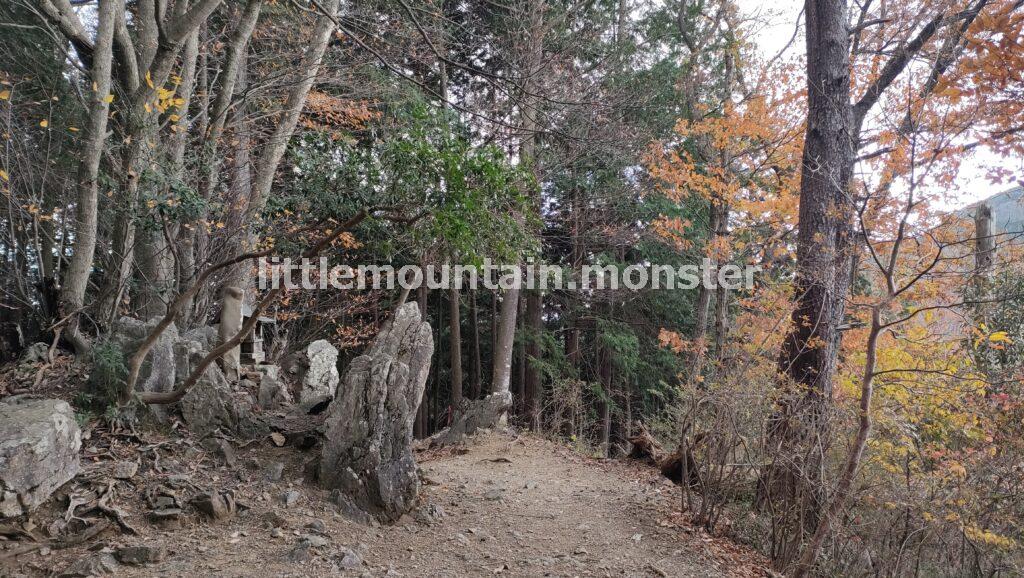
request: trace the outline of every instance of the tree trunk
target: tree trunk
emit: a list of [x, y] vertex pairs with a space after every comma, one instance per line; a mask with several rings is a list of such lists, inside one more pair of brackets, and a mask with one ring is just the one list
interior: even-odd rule
[[[691, 384], [699, 383], [703, 369], [707, 349], [706, 342], [711, 299], [714, 289], [706, 286], [702, 281], [699, 289], [695, 315], [695, 324], [692, 342], [695, 348], [691, 360], [691, 364], [688, 379]], [[708, 237], [707, 247], [713, 247], [719, 228], [719, 222], [721, 214], [719, 201], [712, 201], [709, 214]]]
[[525, 313], [526, 305], [525, 295], [520, 291], [517, 307], [517, 331], [520, 338], [517, 343], [513, 341], [514, 355], [516, 363], [512, 376], [513, 380], [513, 397], [516, 417], [522, 417], [525, 412], [525, 377], [527, 364], [525, 343], [523, 339], [525, 333], [526, 317]]
[[808, 71], [808, 119], [802, 163], [796, 285], [797, 307], [793, 314], [791, 327], [782, 350], [780, 369], [797, 383], [807, 387], [809, 397], [830, 398], [840, 336], [839, 327], [842, 320], [849, 279], [851, 201], [848, 189], [855, 157], [849, 83], [850, 77], [846, 2], [842, 0], [824, 0], [806, 3]]
[[992, 224], [992, 208], [986, 203], [977, 206], [974, 218], [975, 224], [975, 280], [979, 299], [985, 297], [988, 292], [995, 260], [996, 250]]
[[[202, 134], [199, 167], [200, 176], [199, 194], [206, 201], [212, 200], [221, 172], [221, 155], [219, 151], [229, 117], [234, 117], [236, 126], [244, 120], [244, 112], [231, 113], [231, 106], [235, 95], [243, 91], [245, 84], [248, 46], [262, 10], [263, 0], [249, 0], [240, 14], [228, 42], [223, 64], [219, 73], [221, 81], [215, 98], [210, 106], [206, 127]], [[188, 268], [184, 268], [182, 278], [191, 279], [195, 274], [195, 263], [205, 262], [211, 256], [206, 254], [209, 246], [205, 238], [209, 234], [198, 227], [185, 228], [180, 240], [189, 251], [196, 251], [196, 255], [189, 258]], [[244, 172], [249, 173], [248, 158], [249, 153], [248, 130], [241, 129], [235, 154], [235, 181], [231, 189], [237, 194], [240, 188], [238, 184], [240, 165], [244, 165]], [[244, 264], [227, 273], [228, 280], [223, 286], [247, 287], [241, 274], [242, 268], [249, 271], [250, 265]], [[245, 204], [232, 206], [234, 219], [241, 222], [246, 212], [252, 185], [245, 184]], [[191, 319], [193, 302], [189, 302], [184, 309], [186, 318]], [[205, 290], [198, 296], [199, 302], [206, 302], [209, 298]], [[206, 220], [205, 210], [198, 220]], [[204, 237], [197, 243], [197, 237]]]
[[[728, 309], [729, 289], [720, 283], [716, 288], [715, 313], [715, 334], [714, 359], [716, 363], [722, 360], [728, 331]], [[723, 202], [720, 207], [716, 234], [716, 238], [719, 242], [728, 237], [729, 208], [728, 204]], [[719, 262], [717, 265], [719, 270], [724, 263]]]
[[477, 303], [477, 294], [474, 289], [470, 289], [468, 294], [472, 332], [470, 346], [470, 397], [473, 401], [479, 399], [481, 390], [481, 361], [480, 340], [479, 321]]
[[801, 548], [820, 521], [823, 486], [821, 457], [827, 445], [829, 412], [840, 339], [840, 331], [849, 284], [851, 202], [848, 189], [855, 158], [857, 136], [850, 96], [849, 36], [846, 0], [808, 0], [805, 4], [808, 98], [808, 115], [802, 163], [797, 252], [796, 307], [780, 353], [779, 369], [790, 381], [778, 411], [768, 424], [769, 451], [774, 460], [761, 476], [758, 501], [771, 505], [777, 526], [782, 529], [773, 545], [772, 556], [777, 568], [786, 569], [798, 559]]
[[607, 458], [610, 454], [611, 430], [612, 423], [611, 414], [612, 386], [612, 363], [610, 351], [601, 344], [599, 354], [599, 374], [602, 390], [602, 395], [599, 405], [599, 413], [601, 417], [601, 430], [599, 446], [602, 456]]
[[[414, 428], [414, 435], [419, 439], [424, 439], [428, 435], [427, 430], [428, 406], [429, 402], [427, 389], [425, 388], [416, 416]], [[417, 288], [417, 303], [421, 316], [424, 321], [428, 321], [428, 289], [424, 283]]]
[[336, 27], [335, 20], [340, 0], [324, 0], [321, 4], [325, 13], [318, 17], [312, 38], [297, 67], [298, 79], [289, 91], [282, 111], [278, 118], [275, 129], [259, 159], [258, 170], [254, 184], [254, 197], [249, 209], [249, 216], [259, 214], [269, 196], [275, 174], [292, 136], [309, 93], [314, 84], [331, 37]]
[[541, 359], [540, 337], [543, 329], [542, 310], [542, 296], [540, 290], [527, 291], [524, 327], [524, 373], [523, 382], [524, 390], [523, 395], [524, 415], [530, 428], [534, 431], [540, 431], [540, 419], [542, 388], [540, 374], [534, 364]]
[[450, 410], [455, 413], [461, 405], [463, 394], [463, 382], [461, 352], [460, 299], [460, 292], [456, 285], [449, 290], [449, 334], [451, 377]]
[[90, 74], [94, 89], [90, 94], [89, 115], [78, 175], [78, 197], [76, 207], [76, 225], [74, 251], [65, 278], [61, 301], [63, 316], [71, 315], [65, 334], [79, 354], [88, 350], [88, 342], [82, 337], [78, 323], [78, 312], [82, 309], [96, 249], [98, 216], [98, 173], [106, 137], [109, 103], [107, 96], [111, 94], [111, 82], [113, 39], [117, 13], [124, 9], [123, 0], [102, 0], [98, 9], [98, 24]]
[[501, 303], [499, 316], [497, 324], [497, 335], [494, 356], [493, 372], [491, 392], [496, 393], [509, 392], [513, 351], [520, 290], [517, 287], [506, 291]]

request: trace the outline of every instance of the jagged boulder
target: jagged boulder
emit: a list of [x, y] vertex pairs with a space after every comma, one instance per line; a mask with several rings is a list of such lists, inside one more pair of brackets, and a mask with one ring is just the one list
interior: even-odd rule
[[219, 343], [218, 326], [213, 326], [203, 325], [185, 332], [181, 336], [182, 341], [188, 341], [197, 342], [202, 350], [208, 351], [214, 348]]
[[[179, 340], [178, 331], [174, 323], [164, 330], [144, 360], [136, 387], [138, 391], [157, 392], [167, 392], [172, 390], [177, 381], [183, 380], [186, 376], [178, 377], [178, 356], [175, 350], [175, 345]], [[111, 333], [111, 340], [117, 344], [125, 356], [126, 360], [130, 358], [155, 327], [160, 320], [155, 318], [147, 322], [129, 317], [122, 317], [114, 323]]]
[[413, 422], [424, 391], [434, 345], [429, 323], [422, 321], [416, 303], [409, 303], [399, 308], [366, 352], [352, 361], [330, 407], [325, 426], [325, 438], [320, 466], [320, 480], [326, 487], [344, 492], [356, 506], [385, 521], [393, 521], [414, 508], [418, 494], [419, 481], [412, 452], [412, 436]]
[[254, 409], [256, 402], [247, 391], [233, 391], [222, 371], [213, 363], [205, 371], [203, 375], [180, 401], [182, 416], [192, 433], [199, 437], [206, 437], [220, 430], [243, 438], [254, 439], [269, 433], [269, 428]]
[[302, 380], [302, 388], [300, 394], [300, 405], [307, 407], [312, 406], [334, 397], [340, 380], [337, 368], [338, 349], [325, 340], [317, 340], [307, 346], [306, 355], [308, 366]]
[[43, 362], [47, 361], [48, 357], [49, 345], [42, 342], [37, 342], [25, 349], [20, 358], [19, 362], [29, 364]]
[[454, 417], [450, 426], [431, 437], [428, 441], [428, 447], [444, 446], [462, 443], [466, 437], [484, 429], [495, 429], [504, 425], [503, 418], [512, 406], [513, 400], [510, 391], [489, 394], [485, 399], [468, 402]]
[[274, 377], [269, 374], [265, 374], [261, 377], [258, 393], [258, 402], [260, 407], [265, 410], [276, 410], [291, 405], [293, 402], [291, 395], [285, 383]]
[[71, 407], [65, 401], [50, 399], [33, 399], [23, 396], [14, 396], [0, 402], [0, 518], [20, 515], [30, 511], [43, 502], [60, 486], [75, 476], [79, 470], [79, 452], [81, 445], [81, 434]]

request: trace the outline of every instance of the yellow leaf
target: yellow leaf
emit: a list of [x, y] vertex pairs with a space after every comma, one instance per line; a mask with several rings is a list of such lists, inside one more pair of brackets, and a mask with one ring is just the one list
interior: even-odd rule
[[44, 128], [47, 128], [49, 123], [48, 124], [48, 120], [45, 119], [40, 122], [40, 126]]
[[150, 89], [154, 88], [154, 86], [153, 82], [151, 78], [151, 74], [148, 70], [145, 76], [146, 83]]
[[8, 100], [10, 97], [10, 91], [8, 90], [2, 90], [4, 91], [0, 91], [0, 100]]
[[176, 114], [169, 115], [170, 122], [177, 122], [180, 120], [180, 116]]
[[75, 127], [68, 127], [68, 130], [72, 132], [79, 132], [79, 129]]
[[998, 343], [1001, 342], [1007, 342], [1012, 343], [1012, 340], [1006, 331], [998, 331], [991, 334], [988, 338], [990, 342]]
[[145, 103], [144, 106], [145, 109], [147, 113], [151, 113], [152, 111], [152, 107], [149, 103]]
[[7, 172], [1, 169], [0, 170], [0, 178], [4, 181], [9, 181], [9, 176]]
[[114, 99], [114, 95], [112, 94], [108, 94], [101, 100], [106, 103], [112, 103]]

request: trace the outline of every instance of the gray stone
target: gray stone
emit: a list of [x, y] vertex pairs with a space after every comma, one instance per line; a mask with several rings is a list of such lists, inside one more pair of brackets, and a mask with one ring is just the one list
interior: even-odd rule
[[132, 461], [119, 461], [114, 464], [111, 474], [115, 479], [131, 479], [136, 475], [140, 463]]
[[180, 404], [183, 417], [192, 433], [200, 437], [204, 437], [213, 433], [222, 428], [226, 431], [232, 431], [235, 426], [235, 419], [231, 409], [231, 390], [224, 375], [216, 364], [211, 364], [193, 387], [186, 393]]
[[493, 393], [481, 400], [476, 400], [468, 403], [454, 417], [450, 426], [431, 437], [428, 442], [429, 447], [437, 447], [463, 443], [466, 437], [484, 429], [495, 429], [502, 426], [502, 418], [512, 406], [512, 396], [509, 391]]
[[434, 503], [429, 503], [416, 510], [414, 517], [417, 522], [426, 525], [433, 525], [438, 523], [444, 518], [446, 514], [442, 506]]
[[43, 342], [37, 342], [25, 349], [19, 361], [27, 364], [43, 362], [47, 361], [48, 357], [49, 345]]
[[345, 492], [359, 508], [384, 520], [393, 521], [411, 510], [416, 503], [420, 483], [412, 450], [412, 431], [414, 418], [423, 394], [434, 346], [429, 324], [422, 320], [416, 303], [408, 303], [399, 308], [365, 353], [352, 361], [326, 419], [320, 479], [327, 487]]
[[81, 434], [71, 407], [65, 401], [50, 399], [32, 399], [22, 396], [13, 396], [0, 402], [0, 518], [19, 515], [29, 512], [42, 503], [60, 486], [71, 479], [79, 472], [80, 461]]
[[306, 350], [308, 365], [302, 380], [302, 388], [300, 394], [300, 404], [306, 408], [334, 397], [339, 383], [339, 374], [337, 368], [338, 349], [325, 340], [318, 340], [310, 343]]
[[364, 525], [372, 526], [375, 519], [354, 503], [350, 497], [340, 490], [338, 489], [332, 491], [331, 500], [338, 508], [340, 514], [345, 518], [353, 522]]
[[215, 364], [211, 364], [196, 384], [186, 394], [180, 403], [182, 416], [194, 435], [201, 438], [215, 433], [219, 430], [234, 434], [245, 439], [256, 439], [267, 434], [269, 427], [253, 409], [254, 401], [250, 395], [245, 392], [233, 392], [224, 375]]
[[253, 369], [261, 375], [261, 379], [271, 378], [269, 379], [280, 380], [281, 378], [281, 369], [279, 366], [271, 364], [261, 364], [253, 367]]
[[290, 508], [297, 503], [300, 497], [300, 493], [295, 490], [290, 490], [282, 494], [281, 501], [286, 508]]
[[275, 376], [269, 374], [265, 374], [261, 377], [258, 393], [258, 402], [260, 407], [265, 410], [275, 410], [293, 404], [293, 399], [286, 385]]
[[329, 544], [329, 540], [325, 537], [319, 535], [311, 534], [304, 534], [299, 537], [302, 542], [307, 542], [311, 546], [317, 548], [321, 548], [326, 546]]
[[335, 559], [335, 565], [342, 570], [350, 570], [358, 568], [363, 565], [363, 560], [359, 553], [351, 549], [344, 547], [339, 549], [338, 554]]
[[[178, 379], [175, 345], [179, 340], [177, 327], [173, 323], [164, 330], [148, 353], [140, 369], [136, 390], [150, 392], [167, 392], [173, 389]], [[128, 317], [121, 317], [112, 325], [111, 340], [121, 349], [127, 362], [160, 321], [157, 317], [148, 322]], [[187, 376], [179, 378], [183, 380]]]
[[190, 330], [181, 335], [182, 341], [189, 341], [198, 343], [201, 349], [208, 351], [213, 349], [218, 343], [218, 326], [201, 326]]
[[225, 520], [234, 516], [237, 509], [233, 496], [230, 492], [210, 492], [200, 494], [194, 497], [191, 502], [196, 508], [208, 518], [215, 521]]
[[98, 553], [90, 555], [75, 562], [62, 573], [59, 576], [63, 578], [83, 578], [95, 576], [110, 575], [117, 573], [119, 566], [117, 561], [112, 554], [106, 553]]
[[167, 555], [167, 550], [161, 546], [137, 545], [133, 546], [126, 546], [118, 549], [115, 553], [117, 560], [124, 564], [139, 566], [159, 562], [165, 559]]
[[265, 476], [268, 481], [280, 481], [283, 475], [284, 468], [284, 464], [280, 462], [276, 462], [269, 465], [265, 470]]
[[305, 541], [300, 541], [297, 545], [288, 552], [287, 557], [288, 561], [295, 563], [301, 563], [309, 561], [312, 559], [311, 544]]
[[149, 514], [150, 518], [152, 521], [157, 523], [171, 520], [177, 520], [183, 512], [180, 508], [171, 507], [153, 510]]

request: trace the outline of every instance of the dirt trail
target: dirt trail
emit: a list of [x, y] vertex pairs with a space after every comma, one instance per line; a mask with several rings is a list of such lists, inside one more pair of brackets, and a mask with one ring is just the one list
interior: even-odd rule
[[[113, 536], [104, 544], [112, 548], [129, 544], [165, 545], [169, 552], [164, 560], [141, 567], [121, 565], [118, 576], [402, 576], [406, 577], [463, 576], [762, 576], [756, 557], [728, 540], [710, 537], [690, 527], [674, 524], [671, 509], [679, 491], [649, 470], [621, 462], [591, 460], [549, 442], [528, 436], [512, 437], [494, 434], [476, 439], [464, 450], [420, 454], [419, 458], [425, 479], [423, 511], [443, 510], [443, 515], [407, 517], [394, 526], [368, 527], [342, 518], [323, 491], [301, 482], [301, 457], [282, 448], [255, 447], [239, 454], [237, 466], [230, 473], [181, 460], [198, 485], [232, 488], [245, 508], [238, 516], [220, 523], [203, 522], [192, 515], [177, 528], [161, 529], [147, 522], [142, 511], [128, 511], [128, 518], [140, 532], [139, 536]], [[21, 556], [17, 567], [2, 575], [46, 575], [91, 554], [83, 547]], [[268, 482], [260, 468], [276, 459], [287, 462], [282, 481]], [[287, 508], [278, 497], [293, 490], [294, 503]], [[296, 545], [313, 535], [313, 545], [304, 553]]]

